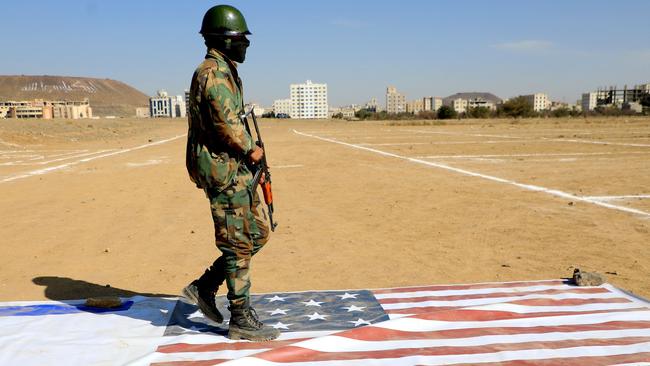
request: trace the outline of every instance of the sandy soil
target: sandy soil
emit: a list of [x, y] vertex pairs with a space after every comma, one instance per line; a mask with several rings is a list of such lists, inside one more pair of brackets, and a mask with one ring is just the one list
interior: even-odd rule
[[[610, 283], [650, 298], [650, 145], [650, 119], [603, 119], [453, 122], [443, 125], [318, 121], [263, 120], [263, 131], [273, 175], [276, 216], [280, 225], [266, 248], [253, 261], [253, 292], [320, 289], [373, 288], [397, 286], [556, 278], [569, 276], [574, 268], [605, 273]], [[103, 294], [176, 294], [217, 256], [208, 201], [189, 181], [184, 165], [186, 121], [179, 120], [0, 121], [0, 300], [74, 299]]]

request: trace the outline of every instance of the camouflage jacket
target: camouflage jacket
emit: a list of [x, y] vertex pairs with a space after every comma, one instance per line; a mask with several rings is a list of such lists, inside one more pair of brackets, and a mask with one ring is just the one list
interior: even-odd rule
[[191, 179], [200, 189], [221, 191], [233, 184], [247, 184], [253, 178], [245, 163], [247, 156], [254, 148], [252, 138], [239, 117], [243, 110], [243, 98], [241, 81], [234, 63], [215, 49], [209, 49], [205, 59], [198, 67], [193, 76], [190, 90], [188, 122], [189, 126], [186, 155], [186, 166]]

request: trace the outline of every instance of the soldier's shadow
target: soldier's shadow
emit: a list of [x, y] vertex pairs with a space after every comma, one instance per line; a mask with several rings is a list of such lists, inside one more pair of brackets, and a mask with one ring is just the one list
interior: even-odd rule
[[[175, 335], [193, 333], [209, 333], [223, 335], [227, 334], [227, 328], [220, 327], [203, 317], [198, 310], [196, 305], [179, 300], [178, 295], [155, 293], [143, 293], [89, 282], [65, 277], [49, 276], [34, 277], [32, 281], [35, 285], [45, 286], [44, 293], [46, 298], [66, 303], [75, 310], [100, 315], [113, 314], [148, 321], [155, 326], [166, 327], [164, 335]], [[82, 300], [92, 297], [105, 297], [112, 296], [123, 298], [123, 304], [119, 307], [110, 309], [87, 307]], [[65, 314], [66, 312], [56, 308], [50, 308], [54, 310], [50, 315]], [[145, 311], [140, 311], [137, 305], [146, 303]], [[171, 316], [160, 316], [170, 312]]]

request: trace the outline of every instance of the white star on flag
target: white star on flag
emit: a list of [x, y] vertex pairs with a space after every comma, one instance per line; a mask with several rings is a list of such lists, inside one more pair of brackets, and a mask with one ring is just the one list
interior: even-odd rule
[[279, 322], [270, 326], [276, 329], [286, 329], [288, 330], [290, 325], [294, 325], [292, 324], [285, 324], [281, 322]]
[[349, 321], [349, 323], [353, 323], [355, 327], [357, 327], [364, 324], [366, 325], [370, 325], [371, 323], [362, 319], [363, 318], [360, 318], [356, 321]]
[[359, 311], [364, 311], [362, 310], [366, 308], [364, 307], [358, 307], [354, 305], [352, 305], [348, 307], [343, 307], [343, 309], [347, 309], [348, 312]]
[[326, 320], [326, 317], [328, 317], [328, 315], [322, 315], [316, 312], [312, 313], [314, 314], [309, 315], [309, 314], [304, 316], [309, 317], [309, 321], [316, 320]]
[[269, 298], [265, 298], [270, 302], [281, 301], [285, 301], [285, 299], [286, 298], [282, 297], [275, 295], [276, 296]]
[[271, 316], [280, 314], [283, 315], [287, 315], [287, 309], [283, 309], [277, 308], [276, 309], [271, 311], [267, 311]]
[[308, 302], [301, 302], [307, 306], [316, 306], [320, 307], [323, 302], [319, 302], [315, 301], [313, 299]]
[[336, 296], [341, 298], [341, 300], [344, 300], [349, 298], [354, 299], [359, 295], [357, 294], [350, 294], [346, 292], [342, 295], [336, 295]]

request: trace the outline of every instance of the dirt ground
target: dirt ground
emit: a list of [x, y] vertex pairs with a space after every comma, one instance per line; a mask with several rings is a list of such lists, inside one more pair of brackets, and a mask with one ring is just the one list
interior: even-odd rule
[[[262, 129], [272, 170], [276, 215], [279, 226], [267, 246], [252, 262], [253, 292], [297, 290], [377, 288], [399, 286], [565, 278], [576, 268], [604, 273], [610, 283], [648, 298], [650, 293], [650, 118], [581, 119], [512, 121], [484, 120], [431, 124], [423, 123], [262, 120]], [[78, 299], [93, 295], [176, 294], [217, 256], [208, 201], [189, 181], [184, 166], [186, 120], [114, 120], [68, 121], [0, 121], [0, 300]]]

